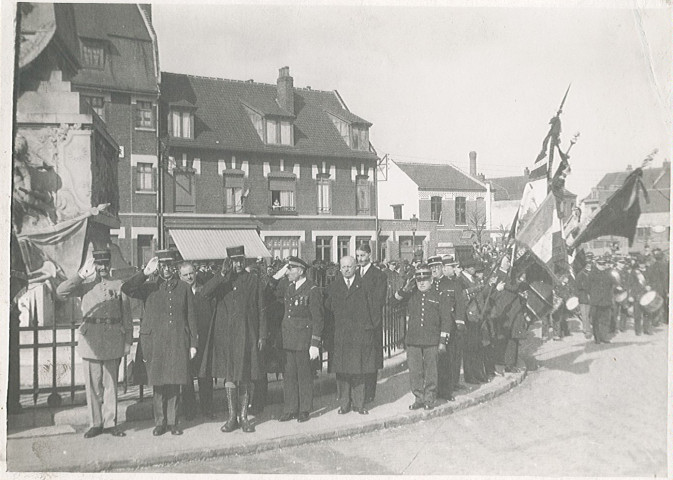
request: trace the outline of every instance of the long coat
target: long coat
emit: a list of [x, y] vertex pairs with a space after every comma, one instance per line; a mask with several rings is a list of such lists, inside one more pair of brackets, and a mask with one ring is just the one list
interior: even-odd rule
[[[120, 358], [124, 355], [124, 345], [131, 345], [133, 340], [133, 330], [130, 305], [129, 299], [121, 293], [121, 280], [104, 280], [99, 277], [93, 282], [85, 283], [77, 274], [75, 276], [61, 283], [57, 289], [57, 295], [64, 298], [73, 297], [82, 297], [81, 303], [82, 315], [84, 320], [78, 330], [77, 350], [81, 358], [91, 360], [110, 360]], [[86, 323], [87, 318], [109, 318], [118, 319], [119, 323], [107, 324]]]
[[343, 277], [339, 276], [326, 288], [325, 309], [333, 315], [334, 321], [334, 344], [332, 352], [333, 357], [332, 368], [336, 373], [357, 374], [374, 373], [376, 369], [376, 326], [370, 316], [366, 293], [362, 285], [362, 281], [357, 274], [352, 280], [351, 288], [348, 288]]
[[140, 328], [140, 340], [144, 359], [147, 368], [148, 384], [155, 386], [174, 384], [185, 384], [192, 380], [189, 356], [190, 347], [197, 347], [198, 340], [196, 310], [194, 304], [194, 296], [190, 286], [176, 278], [166, 281], [160, 278], [149, 281], [144, 272], [139, 272], [124, 283], [121, 288], [122, 292], [130, 297], [144, 300], [144, 314]]
[[[267, 339], [267, 327], [264, 306], [263, 290], [257, 275], [244, 271], [240, 273], [230, 272], [225, 276], [216, 275], [204, 285], [201, 293], [204, 297], [214, 299], [215, 309], [207, 345], [207, 351], [212, 351], [212, 376], [230, 381], [248, 381], [260, 379], [263, 371], [258, 344], [260, 338]], [[202, 374], [204, 371], [205, 363], [202, 363]]]
[[376, 343], [375, 347], [376, 363], [376, 368], [379, 369], [383, 368], [383, 308], [386, 301], [388, 282], [386, 275], [374, 265], [370, 265], [364, 276], [360, 277], [361, 284], [366, 293], [367, 305], [370, 317], [375, 329], [375, 337]]
[[[207, 342], [212, 324], [213, 309], [211, 305], [211, 300], [202, 295], [203, 285], [197, 285], [195, 289], [192, 289], [194, 293], [194, 303], [196, 312], [198, 340], [197, 354], [191, 363], [193, 373], [197, 376], [203, 376], [207, 377], [211, 376], [211, 371], [212, 355], [208, 352], [208, 348]], [[205, 375], [200, 375], [202, 370]]]

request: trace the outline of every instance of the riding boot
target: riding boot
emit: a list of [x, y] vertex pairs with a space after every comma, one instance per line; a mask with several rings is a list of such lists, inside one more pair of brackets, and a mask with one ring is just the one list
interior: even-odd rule
[[229, 417], [225, 423], [221, 428], [221, 431], [226, 432], [231, 432], [237, 429], [239, 426], [237, 419], [237, 391], [235, 386], [225, 386], [226, 395], [227, 397]]
[[240, 401], [241, 409], [240, 414], [239, 423], [243, 432], [250, 433], [255, 431], [254, 427], [247, 417], [249, 405], [250, 395], [250, 388], [249, 384], [242, 384], [239, 386], [240, 390]]

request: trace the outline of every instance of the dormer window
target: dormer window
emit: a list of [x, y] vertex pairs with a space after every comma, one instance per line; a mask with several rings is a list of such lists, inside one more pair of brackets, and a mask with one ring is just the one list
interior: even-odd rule
[[173, 137], [179, 138], [194, 139], [194, 134], [193, 127], [194, 121], [194, 117], [193, 113], [187, 110], [177, 109], [171, 109], [169, 116], [169, 121], [170, 135]]
[[346, 145], [355, 150], [369, 151], [368, 126], [363, 124], [350, 123], [333, 115], [329, 115], [332, 121]]
[[294, 146], [293, 131], [293, 127], [292, 122], [281, 117], [273, 117], [265, 116], [250, 108], [245, 106], [248, 115], [260, 139], [265, 143], [271, 145], [279, 145]]
[[86, 68], [102, 70], [105, 68], [105, 44], [100, 41], [88, 39], [81, 39], [81, 54], [82, 66]]
[[357, 150], [369, 151], [368, 128], [363, 126], [352, 125], [352, 135], [353, 139], [352, 148]]

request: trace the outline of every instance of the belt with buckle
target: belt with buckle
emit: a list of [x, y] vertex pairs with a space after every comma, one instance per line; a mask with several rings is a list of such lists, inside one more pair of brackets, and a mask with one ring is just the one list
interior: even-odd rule
[[85, 323], [100, 324], [108, 324], [106, 325], [121, 323], [121, 319], [119, 318], [85, 318], [84, 321]]

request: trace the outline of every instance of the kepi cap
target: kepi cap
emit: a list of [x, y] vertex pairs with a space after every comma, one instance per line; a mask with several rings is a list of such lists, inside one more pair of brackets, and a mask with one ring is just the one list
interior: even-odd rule
[[416, 280], [426, 280], [432, 278], [432, 273], [430, 267], [426, 264], [422, 264], [417, 267], [415, 271], [414, 276]]
[[303, 267], [301, 268], [308, 269], [309, 265], [304, 261], [301, 258], [293, 256], [290, 256], [288, 260], [288, 266]]
[[226, 247], [227, 257], [232, 259], [241, 258], [245, 258], [245, 250], [244, 246], [240, 246], [230, 247]]
[[111, 253], [109, 249], [99, 249], [93, 251], [93, 255], [94, 263], [99, 264], [110, 263], [111, 259]]
[[450, 266], [454, 266], [458, 265], [458, 263], [453, 255], [446, 255], [442, 256], [442, 264]]
[[428, 266], [437, 265], [441, 265], [442, 263], [442, 257], [439, 255], [434, 255], [436, 256], [432, 256], [427, 259], [427, 264]]
[[155, 252], [159, 262], [173, 262], [177, 260], [177, 256], [178, 252], [174, 249], [166, 249], [164, 250], [159, 250]]

